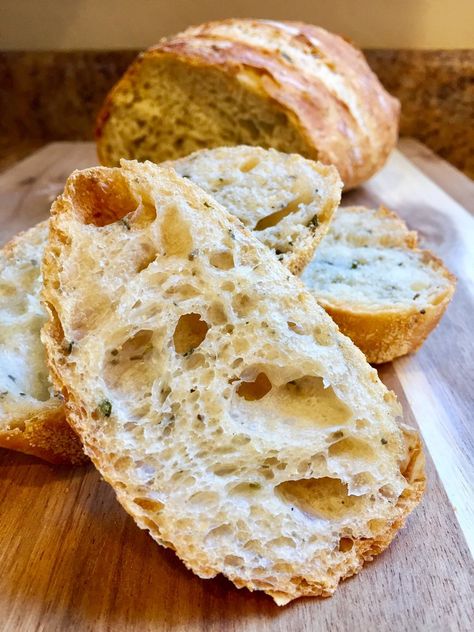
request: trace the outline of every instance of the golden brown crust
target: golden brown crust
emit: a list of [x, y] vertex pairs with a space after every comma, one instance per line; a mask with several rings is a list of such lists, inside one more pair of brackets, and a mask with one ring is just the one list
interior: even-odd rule
[[[230, 19], [190, 28], [150, 49], [139, 57], [109, 94], [97, 119], [96, 132], [99, 159], [104, 164], [112, 164], [107, 155], [104, 139], [106, 126], [113, 112], [117, 94], [134, 91], [141, 65], [167, 56], [193, 67], [217, 69], [232, 78], [243, 72], [252, 77], [252, 89], [266, 100], [271, 101], [281, 109], [306, 145], [305, 157], [336, 165], [347, 189], [354, 187], [370, 177], [381, 168], [397, 140], [398, 128], [399, 102], [385, 91], [360, 52], [341, 38], [318, 27], [295, 22], [278, 22]], [[316, 59], [323, 60], [318, 71], [310, 70], [311, 62]]]
[[68, 424], [66, 420], [64, 407], [62, 403], [58, 404], [29, 417], [17, 419], [11, 422], [6, 429], [2, 428], [0, 432], [0, 447], [9, 449], [33, 455], [55, 464], [78, 464], [86, 462], [87, 458], [83, 452], [81, 443], [77, 435]]
[[367, 357], [368, 362], [375, 364], [391, 361], [401, 356], [417, 351], [430, 333], [438, 324], [454, 294], [456, 280], [455, 276], [446, 269], [442, 261], [429, 251], [421, 251], [425, 263], [432, 263], [449, 282], [449, 286], [440, 294], [436, 298], [436, 302], [432, 303], [421, 310], [414, 306], [409, 309], [403, 310], [396, 308], [389, 310], [368, 310], [362, 306], [358, 309], [355, 305], [331, 303], [323, 299], [317, 298], [320, 304], [334, 320], [342, 332], [350, 338], [361, 350]]

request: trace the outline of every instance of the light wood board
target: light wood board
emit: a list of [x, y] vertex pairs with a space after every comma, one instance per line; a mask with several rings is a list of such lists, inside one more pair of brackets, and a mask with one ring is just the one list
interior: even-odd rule
[[[406, 421], [420, 427], [427, 447], [428, 490], [422, 502], [388, 551], [371, 563], [358, 576], [342, 584], [332, 599], [302, 599], [280, 609], [267, 596], [236, 589], [224, 579], [201, 580], [188, 571], [171, 552], [158, 547], [145, 532], [139, 530], [116, 502], [113, 493], [91, 466], [72, 468], [51, 466], [34, 458], [0, 449], [0, 629], [7, 631], [54, 630], [95, 631], [149, 630], [210, 631], [303, 631], [359, 632], [393, 631], [471, 631], [474, 618], [473, 565], [467, 541], [474, 547], [473, 484], [474, 423], [473, 376], [474, 349], [471, 319], [473, 313], [474, 221], [465, 208], [472, 199], [473, 184], [417, 143], [404, 140], [383, 171], [362, 188], [345, 196], [344, 203], [385, 204], [401, 214], [434, 252], [442, 256], [459, 279], [457, 293], [442, 322], [418, 354], [379, 368], [383, 381], [397, 393], [403, 405]], [[49, 205], [72, 170], [96, 164], [95, 150], [90, 143], [56, 143], [45, 147], [0, 176], [0, 243], [47, 216]]]

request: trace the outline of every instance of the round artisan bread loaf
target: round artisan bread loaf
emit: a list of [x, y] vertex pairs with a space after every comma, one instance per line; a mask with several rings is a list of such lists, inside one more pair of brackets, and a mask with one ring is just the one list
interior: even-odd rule
[[399, 102], [387, 93], [369, 67], [362, 53], [343, 39], [320, 28], [302, 23], [244, 19], [229, 19], [190, 28], [141, 54], [109, 94], [98, 118], [96, 132], [99, 158], [104, 165], [118, 165], [121, 158], [149, 159], [155, 162], [181, 157], [201, 148], [244, 144], [275, 148], [281, 151], [296, 153], [337, 167], [347, 189], [357, 186], [381, 168], [397, 140]]

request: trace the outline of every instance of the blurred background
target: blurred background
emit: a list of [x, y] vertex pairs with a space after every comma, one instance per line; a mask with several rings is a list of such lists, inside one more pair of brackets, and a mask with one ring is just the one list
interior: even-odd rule
[[227, 17], [259, 17], [308, 21], [343, 35], [362, 48], [370, 64], [388, 90], [402, 101], [401, 134], [416, 137], [470, 176], [474, 177], [474, 0], [233, 0], [176, 0], [169, 2], [153, 0], [0, 0], [0, 166], [5, 165], [15, 148], [17, 159], [31, 148], [52, 140], [90, 139], [92, 134], [94, 117], [106, 93], [127, 67], [138, 51], [191, 24]]

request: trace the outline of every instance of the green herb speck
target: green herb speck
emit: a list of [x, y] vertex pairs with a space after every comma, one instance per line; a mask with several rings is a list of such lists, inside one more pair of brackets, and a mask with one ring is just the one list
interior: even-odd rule
[[357, 269], [359, 265], [360, 264], [356, 261], [353, 261], [351, 265], [351, 269]]
[[98, 407], [97, 407], [100, 413], [105, 417], [110, 417], [112, 410], [112, 405], [110, 401], [106, 399], [104, 399], [99, 403]]
[[125, 226], [127, 230], [129, 230], [131, 229], [129, 221], [125, 218], [124, 218], [120, 220], [120, 223], [124, 225]]
[[381, 439], [381, 444], [384, 445], [386, 445], [388, 442], [388, 440], [384, 438]]

